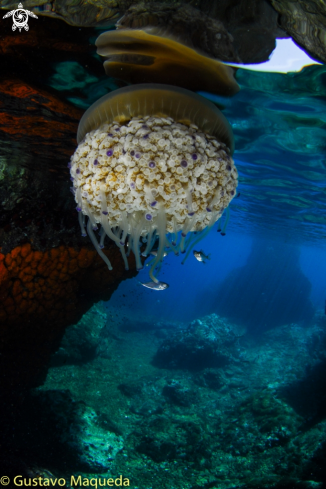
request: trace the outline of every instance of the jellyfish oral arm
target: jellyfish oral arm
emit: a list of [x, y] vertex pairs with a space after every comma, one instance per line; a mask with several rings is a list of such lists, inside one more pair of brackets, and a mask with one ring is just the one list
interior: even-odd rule
[[159, 246], [156, 257], [151, 267], [149, 274], [153, 282], [159, 283], [159, 280], [155, 277], [153, 273], [155, 268], [159, 262], [163, 259], [166, 240], [166, 217], [165, 212], [163, 206], [160, 206], [158, 212], [157, 221], [159, 242]]

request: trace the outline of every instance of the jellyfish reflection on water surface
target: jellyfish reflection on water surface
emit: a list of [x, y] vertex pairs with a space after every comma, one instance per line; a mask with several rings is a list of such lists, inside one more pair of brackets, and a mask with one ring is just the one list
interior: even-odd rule
[[[102, 250], [106, 236], [112, 239], [120, 249], [127, 270], [130, 250], [135, 254], [137, 270], [142, 269], [141, 253], [145, 258], [158, 243], [158, 250], [149, 272], [152, 282], [160, 283], [154, 275], [155, 268], [162, 262], [166, 249], [177, 254], [186, 253], [184, 261], [197, 242], [205, 236], [220, 217], [234, 196], [237, 185], [237, 171], [231, 156], [233, 149], [233, 135], [229, 124], [221, 112], [211, 103], [190, 91], [166, 85], [151, 85], [143, 84], [116, 90], [101, 98], [86, 111], [79, 125], [77, 139], [79, 144], [69, 164], [82, 234], [86, 237], [86, 230], [96, 249], [112, 270], [111, 263]], [[101, 225], [99, 242], [93, 232]], [[87, 226], [85, 216], [89, 216]]]

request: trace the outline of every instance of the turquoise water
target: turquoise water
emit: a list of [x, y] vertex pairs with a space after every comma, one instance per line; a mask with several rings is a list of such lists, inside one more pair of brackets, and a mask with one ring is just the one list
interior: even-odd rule
[[237, 78], [242, 90], [229, 101], [224, 112], [230, 121], [235, 134], [236, 146], [235, 158], [240, 174], [240, 191], [243, 198], [242, 203], [235, 201], [231, 206], [235, 208], [237, 226], [246, 231], [253, 227], [252, 231], [266, 232], [298, 242], [310, 241], [319, 244], [325, 234], [325, 218], [323, 211], [325, 204], [325, 89], [325, 66], [312, 66], [304, 69], [299, 74], [265, 74], [238, 70]]

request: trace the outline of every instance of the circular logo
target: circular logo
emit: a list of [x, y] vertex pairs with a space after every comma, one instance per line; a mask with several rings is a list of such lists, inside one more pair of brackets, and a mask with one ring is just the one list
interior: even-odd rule
[[0, 484], [4, 486], [8, 485], [10, 482], [10, 480], [8, 476], [2, 476], [0, 479]]
[[26, 11], [22, 9], [18, 9], [14, 12], [13, 17], [13, 21], [16, 26], [16, 27], [20, 28], [25, 27], [28, 21], [28, 15]]

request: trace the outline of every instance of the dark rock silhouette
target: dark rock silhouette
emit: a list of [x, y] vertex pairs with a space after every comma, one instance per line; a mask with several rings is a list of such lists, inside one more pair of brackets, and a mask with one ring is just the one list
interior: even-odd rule
[[272, 242], [268, 240], [254, 240], [251, 253], [246, 264], [242, 267], [236, 269], [229, 274], [218, 289], [215, 309], [217, 313], [239, 324], [246, 326], [249, 332], [262, 332], [267, 329], [294, 322], [302, 322], [307, 325], [312, 319], [314, 312], [310, 299], [311, 284], [300, 268], [299, 258], [300, 254], [299, 248], [279, 242]]

